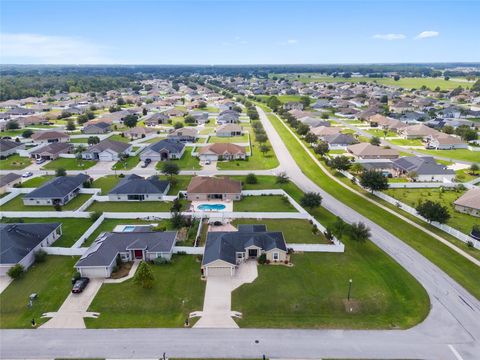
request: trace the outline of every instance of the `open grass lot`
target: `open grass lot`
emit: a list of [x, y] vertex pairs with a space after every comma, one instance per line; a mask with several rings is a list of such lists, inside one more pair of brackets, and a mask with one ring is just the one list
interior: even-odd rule
[[137, 166], [140, 161], [139, 155], [135, 155], [137, 156], [130, 156], [124, 161], [117, 161], [112, 167], [113, 170], [120, 170], [118, 171], [125, 170], [130, 170]]
[[89, 311], [101, 312], [98, 319], [84, 319], [88, 328], [136, 328], [159, 327], [182, 327], [190, 312], [203, 309], [205, 282], [200, 280], [200, 264], [194, 256], [174, 256], [171, 263], [166, 265], [151, 265], [155, 279], [153, 289], [145, 289], [133, 283], [133, 279], [117, 284], [104, 284], [90, 306]]
[[166, 139], [166, 136], [160, 136], [156, 137], [153, 138], [149, 139], [148, 139], [144, 141], [141, 141], [141, 143], [146, 144], [156, 143], [156, 142]]
[[301, 219], [236, 219], [231, 223], [235, 226], [242, 224], [265, 224], [268, 231], [279, 231], [283, 233], [287, 245], [290, 243], [301, 243], [316, 244], [318, 243], [325, 244], [329, 243], [322, 233], [318, 232], [317, 234], [312, 233], [313, 227], [309, 221]]
[[[47, 256], [47, 260], [43, 263], [33, 265], [25, 274], [23, 278], [13, 281], [0, 296], [0, 302], [2, 305], [0, 308], [0, 328], [31, 328], [31, 321], [33, 317], [39, 326], [49, 319], [41, 318], [42, 313], [57, 311], [71, 290], [71, 278], [73, 274], [73, 266], [79, 257], [61, 256]], [[32, 308], [27, 307], [29, 294], [38, 293], [38, 299], [35, 300]]]
[[470, 169], [461, 169], [463, 170], [459, 170], [455, 171], [456, 175], [456, 180], [460, 182], [467, 182], [472, 180], [480, 176], [480, 172], [473, 173]]
[[248, 135], [245, 134], [241, 136], [226, 137], [212, 136], [208, 139], [208, 143], [248, 143]]
[[242, 198], [242, 200], [233, 202], [233, 210], [236, 212], [298, 212], [290, 203], [287, 198], [279, 195], [272, 195], [270, 196], [246, 196]]
[[[272, 149], [264, 155], [258, 149], [259, 145], [256, 143], [252, 143], [252, 155], [245, 160], [221, 161], [217, 163], [217, 168], [220, 170], [263, 170], [276, 168], [279, 164], [279, 163], [273, 150]], [[266, 143], [270, 146], [269, 142]]]
[[22, 182], [21, 186], [24, 188], [34, 188], [38, 187], [42, 185], [49, 180], [50, 180], [55, 176], [49, 175], [42, 175], [44, 176], [39, 176], [32, 178], [29, 179], [23, 182]]
[[128, 143], [130, 142], [130, 138], [127, 136], [123, 136], [119, 134], [115, 134], [107, 138], [112, 141], [116, 141], [121, 142]]
[[86, 138], [74, 138], [70, 139], [70, 142], [73, 143], [78, 143], [87, 144], [88, 142], [88, 137], [84, 137]]
[[97, 180], [94, 180], [91, 187], [94, 188], [99, 188], [103, 191], [101, 191], [101, 195], [107, 195], [110, 190], [118, 184], [118, 182], [122, 179], [118, 176], [112, 175], [108, 175], [95, 179]]
[[[191, 148], [186, 148], [184, 153], [180, 160], [171, 160], [171, 161], [179, 166], [181, 170], [201, 170], [202, 166], [201, 168], [198, 158], [192, 156], [191, 153]], [[156, 170], [161, 170], [163, 166], [164, 162], [160, 161], [156, 164]]]
[[0, 222], [18, 222], [19, 219], [26, 223], [46, 223], [57, 222], [62, 223], [62, 235], [59, 239], [54, 242], [53, 246], [58, 247], [71, 247], [85, 232], [92, 224], [92, 221], [88, 218], [31, 218], [13, 219], [3, 218]]
[[17, 154], [13, 154], [5, 159], [0, 160], [0, 169], [3, 170], [18, 170], [23, 169], [32, 164], [32, 160], [30, 158], [26, 157], [21, 157]]
[[388, 137], [393, 137], [398, 135], [394, 132], [392, 131], [387, 131], [386, 136], [384, 130], [376, 129], [368, 129], [370, 130], [366, 130], [366, 131], [374, 136], [381, 138]]
[[[170, 188], [168, 192], [168, 195], [177, 195], [179, 191], [184, 190], [185, 192], [192, 177], [193, 176], [181, 175], [176, 175], [171, 183]], [[160, 176], [159, 178], [163, 180], [169, 180], [170, 182], [170, 178], [166, 176]]]
[[85, 160], [73, 158], [59, 158], [46, 164], [41, 170], [56, 170], [60, 168], [67, 170], [82, 170], [87, 169], [95, 165], [97, 161], [89, 160]]
[[[28, 206], [24, 205], [23, 200], [23, 195], [17, 196], [0, 207], [1, 211], [53, 211], [55, 210], [53, 206]], [[77, 209], [91, 197], [91, 194], [79, 194], [69, 202], [65, 205], [61, 207], [62, 211], [72, 211]]]
[[424, 145], [422, 141], [419, 139], [389, 139], [388, 142], [390, 142], [392, 144], [402, 146], [422, 146]]
[[480, 218], [475, 217], [470, 215], [458, 212], [454, 209], [453, 202], [462, 195], [465, 191], [450, 190], [446, 189], [443, 193], [440, 189], [434, 188], [436, 189], [390, 189], [385, 191], [385, 193], [412, 207], [416, 207], [420, 201], [425, 201], [430, 200], [436, 202], [441, 202], [443, 205], [448, 207], [451, 217], [446, 224], [461, 231], [466, 234], [469, 234], [474, 224], [480, 225]]
[[[269, 119], [281, 136], [290, 152], [304, 173], [317, 184], [336, 198], [386, 229], [412, 247], [447, 273], [476, 297], [480, 299], [480, 269], [470, 261], [425, 233], [395, 216], [383, 210], [376, 205], [368, 202], [330, 179], [314, 162], [293, 136], [277, 117], [270, 114]], [[437, 233], [447, 238], [444, 232], [438, 229]], [[418, 220], [421, 225], [426, 224]]]
[[[95, 201], [87, 210], [88, 211], [113, 212], [169, 212], [173, 202], [161, 201], [119, 201], [99, 202]], [[185, 209], [187, 202], [183, 200], [184, 209]]]
[[[299, 102], [302, 96], [300, 95], [278, 95], [276, 96], [282, 103], [293, 102]], [[257, 97], [259, 97], [263, 99], [267, 99], [271, 96], [269, 95], [261, 95]]]
[[443, 150], [426, 150], [420, 149], [419, 152], [434, 156], [438, 156], [448, 158], [452, 160], [452, 161], [456, 160], [472, 162], [480, 162], [480, 151], [471, 151], [467, 149]]

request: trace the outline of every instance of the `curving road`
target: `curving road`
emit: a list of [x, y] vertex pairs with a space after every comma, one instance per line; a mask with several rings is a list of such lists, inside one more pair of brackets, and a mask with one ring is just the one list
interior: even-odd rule
[[279, 169], [286, 171], [291, 179], [304, 191], [314, 191], [323, 194], [323, 204], [328, 210], [349, 222], [364, 221], [371, 229], [373, 241], [407, 270], [424, 286], [431, 299], [432, 310], [424, 322], [410, 330], [373, 330], [369, 331], [347, 330], [227, 329], [153, 329], [71, 330], [49, 329], [27, 330], [1, 330], [0, 335], [0, 356], [5, 358], [103, 357], [118, 358], [160, 358], [164, 352], [170, 357], [236, 357], [259, 357], [263, 354], [271, 358], [362, 358], [379, 359], [400, 358], [407, 359], [478, 360], [480, 356], [480, 302], [435, 265], [387, 231], [343, 204], [321, 189], [302, 173], [262, 109], [258, 108], [261, 120], [270, 139], [273, 148], [281, 164]]

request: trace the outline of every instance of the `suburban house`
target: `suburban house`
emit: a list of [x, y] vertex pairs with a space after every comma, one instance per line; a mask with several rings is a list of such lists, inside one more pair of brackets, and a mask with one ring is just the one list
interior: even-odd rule
[[193, 117], [194, 117], [198, 125], [201, 125], [207, 123], [209, 119], [208, 120], [209, 115], [208, 112], [197, 111], [193, 111], [189, 114]]
[[1, 158], [5, 158], [17, 152], [17, 150], [24, 149], [26, 145], [20, 142], [17, 142], [6, 139], [0, 139], [0, 156]]
[[145, 127], [138, 126], [133, 128], [132, 128], [124, 132], [124, 136], [125, 136], [131, 139], [139, 139], [144, 138], [149, 135], [157, 133], [155, 129], [153, 129]]
[[85, 174], [78, 174], [74, 176], [62, 176], [51, 179], [41, 186], [25, 195], [23, 199], [23, 203], [28, 206], [33, 205], [45, 206], [46, 205], [64, 205], [78, 195], [85, 182], [90, 180], [89, 176]]
[[200, 148], [198, 152], [198, 156], [201, 161], [205, 161], [210, 160], [210, 161], [225, 160], [246, 160], [246, 152], [244, 147], [235, 144], [229, 143], [215, 143], [213, 144], [207, 145]]
[[163, 161], [175, 159], [180, 159], [185, 151], [185, 144], [174, 140], [164, 139], [150, 145], [143, 150], [140, 155], [140, 159], [145, 162], [148, 158], [151, 161]]
[[329, 146], [329, 148], [343, 148], [348, 146], [354, 144], [358, 143], [357, 139], [356, 139], [352, 136], [348, 134], [336, 133], [338, 134], [327, 135], [323, 136], [323, 140], [327, 142]]
[[339, 127], [320, 126], [311, 129], [310, 132], [319, 137], [323, 139], [325, 136], [329, 136], [334, 135], [341, 133], [342, 129]]
[[439, 149], [443, 150], [460, 149], [468, 149], [468, 144], [459, 137], [450, 135], [443, 133], [437, 132], [439, 133], [428, 135], [425, 139], [426, 142], [425, 147], [428, 149]]
[[304, 107], [303, 103], [299, 102], [288, 102], [283, 105], [283, 109], [287, 111], [292, 110], [300, 110], [300, 111], [304, 109]]
[[238, 231], [224, 232], [208, 232], [202, 263], [202, 272], [205, 277], [214, 276], [234, 276], [237, 267], [240, 263], [249, 259], [258, 259], [262, 254], [266, 254], [266, 259], [272, 262], [282, 262], [287, 260], [287, 246], [282, 232], [269, 232], [265, 225], [238, 225]]
[[227, 201], [236, 200], [240, 200], [241, 198], [242, 185], [240, 181], [232, 180], [226, 177], [222, 178], [203, 176], [196, 176], [191, 179], [187, 189], [187, 199], [190, 201], [197, 201], [220, 200]]
[[103, 134], [107, 133], [111, 131], [111, 124], [110, 124], [106, 122], [97, 122], [95, 123], [88, 124], [83, 128], [82, 132], [86, 134]]
[[233, 110], [225, 110], [221, 112], [217, 118], [217, 124], [237, 123], [239, 122], [239, 113]]
[[73, 147], [71, 144], [67, 143], [59, 142], [50, 143], [30, 152], [30, 156], [35, 159], [39, 159], [52, 160], [59, 158], [61, 154], [67, 154], [71, 152]]
[[193, 142], [195, 142], [198, 131], [194, 128], [188, 127], [180, 128], [173, 131], [167, 135], [167, 138], [173, 140], [186, 143]]
[[429, 135], [433, 135], [437, 133], [438, 133], [438, 131], [427, 126], [422, 124], [418, 124], [414, 125], [408, 126], [400, 130], [399, 133], [406, 139], [411, 139], [422, 138], [422, 139], [428, 136]]
[[21, 175], [16, 174], [11, 172], [4, 175], [0, 175], [0, 194], [4, 194], [5, 193], [7, 188], [12, 187], [17, 184], [20, 184], [22, 179]]
[[232, 124], [228, 123], [230, 124], [223, 124], [216, 128], [215, 133], [216, 131], [216, 136], [222, 137], [226, 137], [241, 136], [243, 132], [241, 126], [237, 124]]
[[168, 192], [170, 185], [169, 181], [159, 180], [157, 176], [153, 176], [146, 178], [146, 179], [135, 174], [131, 174], [120, 180], [118, 184], [107, 194], [110, 201], [152, 201], [161, 200]]
[[163, 124], [168, 124], [170, 120], [169, 116], [163, 113], [154, 113], [150, 115], [149, 115], [145, 118], [144, 122], [146, 126], [155, 126]]
[[158, 258], [162, 258], [166, 260], [170, 260], [172, 255], [177, 233], [174, 231], [152, 231], [150, 227], [142, 226], [131, 226], [131, 230], [120, 232], [109, 232], [101, 233], [100, 235], [89, 248], [75, 265], [75, 267], [81, 276], [95, 278], [106, 278], [110, 277], [118, 262], [127, 262], [137, 260], [153, 261]]
[[69, 136], [65, 133], [58, 131], [40, 131], [33, 134], [32, 133], [31, 139], [36, 143], [45, 143], [64, 142], [68, 142], [69, 140]]
[[5, 276], [10, 268], [17, 264], [21, 264], [26, 270], [35, 262], [35, 253], [39, 251], [42, 247], [49, 246], [62, 235], [62, 223], [0, 223], [0, 276]]
[[447, 168], [446, 166], [437, 163], [433, 157], [429, 156], [423, 156], [419, 157], [415, 156], [411, 156], [407, 157], [402, 157], [392, 161], [396, 176], [412, 176], [416, 181], [423, 182], [446, 182], [444, 181], [452, 182], [456, 175], [455, 171]]
[[399, 152], [394, 149], [389, 149], [367, 143], [360, 143], [358, 144], [351, 145], [347, 147], [347, 151], [352, 154], [356, 157], [362, 159], [397, 159], [399, 156]]
[[164, 114], [170, 117], [182, 117], [186, 115], [186, 112], [183, 111], [175, 108], [164, 111], [163, 114]]
[[82, 158], [86, 160], [112, 161], [119, 161], [121, 154], [128, 154], [132, 146], [132, 145], [122, 142], [106, 139], [101, 141], [97, 144], [91, 146], [86, 150], [82, 154]]
[[480, 217], [480, 188], [474, 187], [466, 192], [460, 197], [452, 203], [457, 211], [468, 214], [473, 216]]

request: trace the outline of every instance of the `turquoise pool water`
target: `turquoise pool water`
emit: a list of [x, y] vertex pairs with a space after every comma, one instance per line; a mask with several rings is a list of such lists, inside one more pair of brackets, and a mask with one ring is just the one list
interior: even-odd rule
[[223, 210], [227, 207], [225, 205], [221, 204], [202, 204], [197, 207], [198, 211], [199, 210], [216, 211]]
[[126, 226], [124, 227], [122, 232], [133, 232], [135, 228], [135, 226], [127, 225], [129, 226]]

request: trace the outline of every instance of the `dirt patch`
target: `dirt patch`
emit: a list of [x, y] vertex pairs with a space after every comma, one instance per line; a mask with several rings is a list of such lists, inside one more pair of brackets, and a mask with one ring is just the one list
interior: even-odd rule
[[348, 299], [343, 299], [343, 303], [345, 308], [345, 311], [348, 313], [358, 313], [360, 310], [360, 302], [354, 299], [346, 300]]
[[128, 262], [124, 263], [121, 263], [121, 264], [115, 272], [112, 272], [111, 277], [113, 279], [119, 279], [124, 277], [128, 275], [133, 265], [133, 262]]

